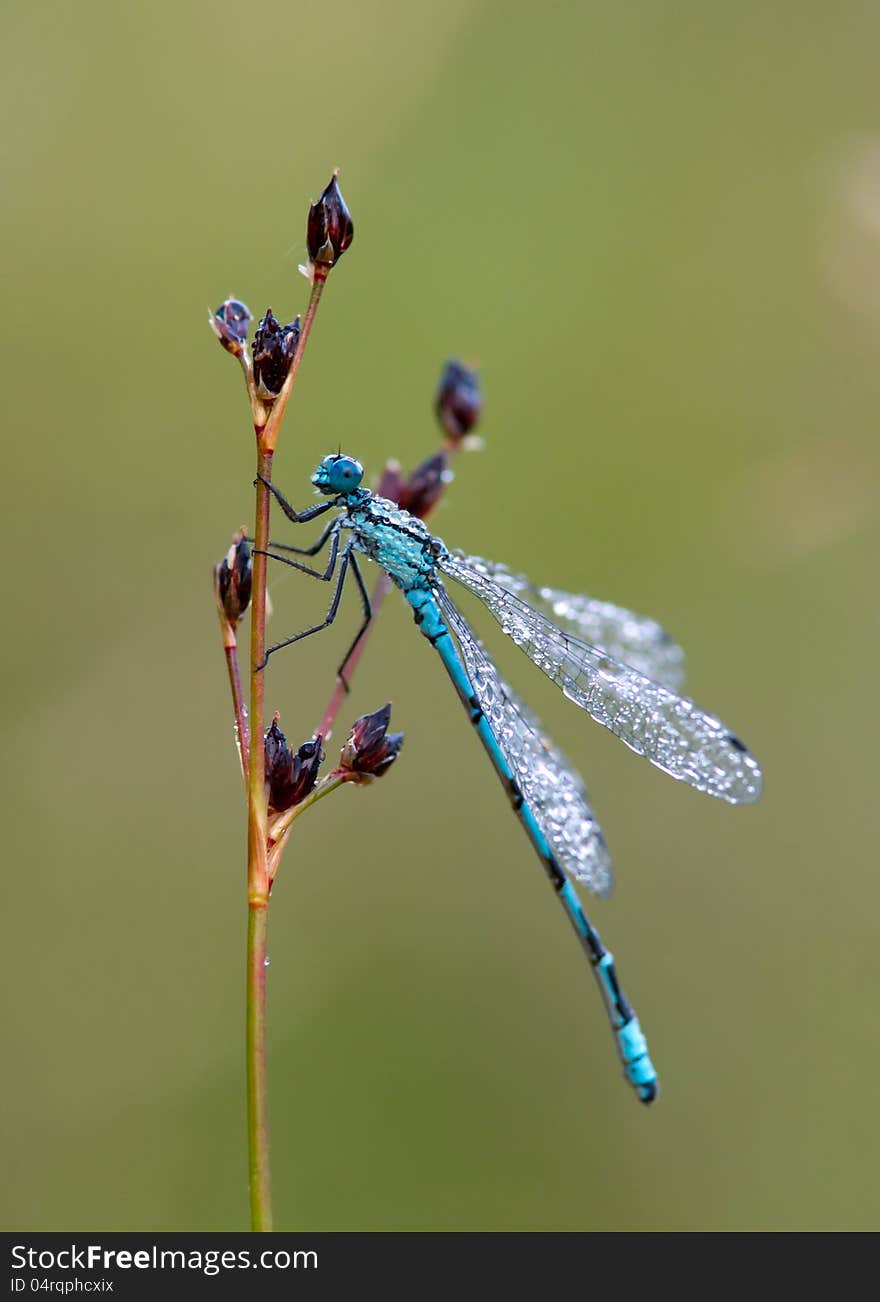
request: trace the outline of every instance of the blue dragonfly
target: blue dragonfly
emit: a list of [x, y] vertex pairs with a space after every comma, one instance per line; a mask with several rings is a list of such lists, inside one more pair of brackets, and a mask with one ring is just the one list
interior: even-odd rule
[[[310, 481], [326, 500], [297, 512], [269, 480], [263, 480], [290, 521], [300, 524], [337, 509], [315, 543], [304, 548], [272, 543], [267, 555], [325, 582], [336, 582], [325, 620], [270, 647], [265, 656], [327, 628], [335, 620], [348, 573], [354, 576], [363, 609], [363, 621], [339, 671], [344, 682], [347, 663], [373, 615], [358, 559], [361, 555], [378, 564], [401, 591], [422, 634], [436, 650], [584, 950], [600, 988], [625, 1075], [644, 1104], [655, 1100], [660, 1086], [640, 1024], [618, 980], [614, 961], [588, 918], [575, 891], [574, 881], [602, 897], [612, 889], [612, 871], [608, 848], [579, 775], [502, 677], [449, 595], [444, 580], [451, 580], [477, 597], [514, 642], [575, 703], [637, 753], [674, 778], [732, 804], [752, 803], [760, 796], [762, 780], [758, 764], [742, 742], [717, 719], [680, 694], [684, 673], [683, 653], [655, 621], [587, 597], [539, 587], [502, 566], [448, 549], [419, 519], [362, 486], [363, 466], [342, 452], [325, 457]], [[280, 552], [312, 557], [329, 547], [326, 569], [315, 569]]]

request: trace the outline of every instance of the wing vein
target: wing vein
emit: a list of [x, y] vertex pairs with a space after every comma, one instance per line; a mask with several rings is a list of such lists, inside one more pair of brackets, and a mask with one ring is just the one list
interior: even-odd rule
[[718, 718], [701, 710], [695, 703], [598, 648], [567, 633], [481, 569], [461, 557], [449, 556], [440, 562], [441, 571], [478, 597], [511, 639], [575, 703], [637, 753], [668, 774], [698, 790], [734, 804], [751, 803], [760, 795], [762, 780], [758, 762]]
[[523, 705], [484, 651], [444, 588], [438, 584], [434, 592], [461, 651], [462, 657], [482, 709], [501, 750], [514, 775], [531, 812], [563, 871], [598, 895], [608, 895], [614, 882], [609, 851], [580, 776], [550, 739], [536, 716]]

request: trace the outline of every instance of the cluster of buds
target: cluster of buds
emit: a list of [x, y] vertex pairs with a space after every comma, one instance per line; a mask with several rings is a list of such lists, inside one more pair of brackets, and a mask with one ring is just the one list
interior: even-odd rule
[[[265, 404], [271, 404], [281, 391], [289, 371], [299, 341], [301, 324], [299, 316], [283, 327], [268, 307], [255, 332], [251, 357], [247, 353], [247, 336], [254, 315], [244, 303], [232, 296], [223, 301], [209, 319], [210, 326], [224, 349], [240, 360], [253, 377], [253, 397]], [[323, 280], [351, 243], [354, 232], [353, 220], [338, 187], [338, 168], [317, 201], [309, 207], [306, 236], [309, 259], [308, 268], [302, 268], [311, 280], [319, 268]]]
[[[324, 755], [321, 735], [317, 735], [304, 743], [295, 751], [291, 749], [280, 726], [280, 717], [277, 712], [265, 736], [265, 774], [270, 812], [280, 813], [302, 803], [315, 789]], [[327, 779], [364, 784], [384, 775], [396, 759], [403, 745], [404, 733], [389, 733], [391, 704], [356, 720], [341, 751], [338, 766]]]
[[249, 308], [238, 299], [230, 298], [224, 300], [209, 319], [209, 324], [223, 347], [252, 371], [255, 393], [261, 400], [271, 402], [280, 392], [291, 366], [301, 332], [301, 319], [298, 315], [289, 324], [282, 326], [269, 307], [259, 323], [255, 332], [249, 363], [246, 352], [248, 328], [253, 318]]

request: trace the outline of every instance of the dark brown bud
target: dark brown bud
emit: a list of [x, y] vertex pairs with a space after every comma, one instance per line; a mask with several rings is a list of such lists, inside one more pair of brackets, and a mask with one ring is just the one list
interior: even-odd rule
[[258, 396], [265, 398], [275, 398], [282, 388], [290, 367], [300, 337], [301, 323], [299, 316], [285, 326], [280, 326], [270, 307], [266, 312], [255, 333], [253, 345], [253, 373]]
[[279, 717], [277, 713], [272, 724], [265, 734], [265, 771], [269, 794], [269, 806], [278, 813], [300, 803], [312, 791], [316, 784], [319, 767], [324, 757], [320, 736], [302, 744], [296, 753], [292, 753], [279, 724]]
[[399, 463], [393, 460], [387, 462], [375, 491], [377, 496], [392, 501], [419, 518], [426, 518], [453, 477], [446, 452], [442, 449], [421, 463], [407, 478], [403, 476]]
[[448, 467], [448, 459], [446, 453], [441, 449], [419, 465], [402, 485], [398, 499], [399, 505], [417, 517], [424, 518], [432, 509], [452, 478], [452, 473]]
[[251, 599], [252, 577], [252, 558], [245, 531], [242, 529], [237, 532], [227, 555], [215, 568], [218, 595], [229, 623], [234, 627], [247, 610]]
[[338, 169], [333, 174], [330, 182], [317, 201], [310, 206], [307, 225], [307, 247], [312, 263], [328, 267], [334, 265], [352, 242], [354, 230], [352, 218], [338, 187]]
[[442, 373], [436, 397], [435, 410], [441, 425], [448, 437], [455, 442], [462, 440], [473, 431], [479, 421], [483, 403], [477, 370], [468, 368], [456, 360], [451, 360], [446, 365]]
[[240, 301], [230, 297], [223, 301], [209, 320], [212, 329], [223, 347], [235, 356], [240, 356], [246, 339], [252, 315], [247, 306]]
[[391, 705], [387, 705], [373, 713], [363, 716], [355, 722], [340, 755], [340, 768], [358, 775], [362, 780], [382, 776], [396, 759], [404, 742], [404, 734], [391, 734], [387, 732], [390, 719]]

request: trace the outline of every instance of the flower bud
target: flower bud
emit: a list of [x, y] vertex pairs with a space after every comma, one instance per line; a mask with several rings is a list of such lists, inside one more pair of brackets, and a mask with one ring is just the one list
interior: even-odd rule
[[401, 487], [398, 503], [403, 508], [419, 518], [424, 518], [432, 509], [453, 477], [448, 467], [448, 459], [445, 451], [441, 449], [416, 467]]
[[334, 265], [352, 242], [354, 230], [352, 218], [338, 187], [338, 168], [333, 174], [330, 182], [316, 202], [310, 206], [307, 224], [307, 244], [310, 260], [315, 264], [322, 264], [326, 267]]
[[279, 717], [277, 713], [265, 735], [265, 771], [269, 794], [269, 806], [278, 813], [300, 803], [312, 791], [316, 784], [319, 766], [324, 759], [320, 736], [302, 744], [296, 753], [292, 753], [279, 724]]
[[233, 542], [226, 557], [214, 568], [219, 599], [229, 623], [234, 627], [247, 610], [251, 599], [252, 577], [252, 558], [245, 531], [243, 527], [234, 536]]
[[435, 401], [435, 410], [441, 425], [449, 439], [456, 443], [463, 440], [477, 425], [482, 409], [482, 397], [477, 370], [466, 367], [456, 360], [451, 360], [446, 365], [442, 373]]
[[240, 356], [246, 339], [252, 315], [247, 306], [240, 301], [230, 297], [224, 300], [209, 319], [209, 324], [223, 347], [235, 356]]
[[253, 345], [253, 373], [258, 396], [271, 399], [277, 396], [284, 384], [298, 343], [301, 327], [300, 317], [296, 318], [286, 326], [280, 326], [270, 307], [266, 312], [255, 333]]
[[390, 719], [391, 705], [387, 705], [373, 713], [363, 716], [355, 722], [340, 755], [340, 768], [358, 776], [357, 780], [368, 780], [382, 776], [396, 759], [404, 742], [404, 734], [391, 734], [387, 732]]
[[387, 462], [375, 490], [376, 496], [388, 499], [419, 518], [426, 518], [453, 477], [448, 465], [448, 457], [445, 450], [441, 449], [422, 462], [407, 478], [403, 476], [399, 463], [393, 460]]

